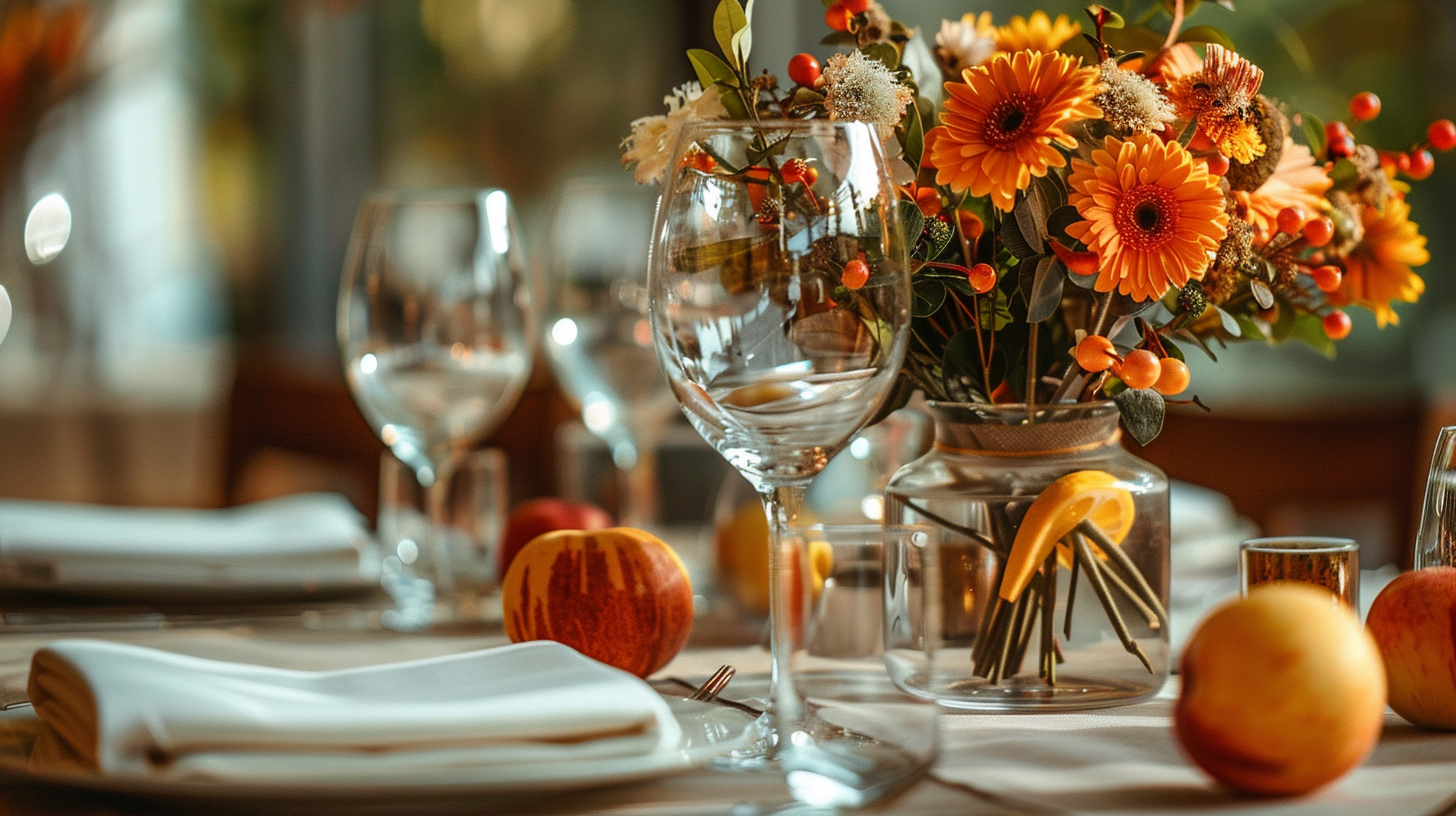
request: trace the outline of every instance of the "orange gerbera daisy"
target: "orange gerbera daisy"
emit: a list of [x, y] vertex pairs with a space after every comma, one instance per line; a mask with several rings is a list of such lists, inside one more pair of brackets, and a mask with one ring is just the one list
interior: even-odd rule
[[1233, 191], [1237, 201], [1246, 212], [1247, 220], [1257, 228], [1271, 235], [1277, 231], [1275, 224], [1279, 212], [1286, 207], [1296, 207], [1309, 214], [1322, 212], [1330, 208], [1325, 195], [1333, 183], [1322, 167], [1317, 164], [1309, 148], [1286, 136], [1280, 158], [1272, 175], [1255, 192]]
[[997, 54], [988, 64], [964, 70], [964, 82], [946, 84], [947, 97], [942, 114], [942, 132], [930, 143], [931, 163], [937, 168], [936, 183], [960, 190], [969, 189], [974, 196], [990, 196], [994, 206], [1008, 212], [1014, 207], [1015, 191], [1027, 188], [1032, 177], [1045, 177], [1049, 168], [1065, 166], [1066, 159], [1052, 144], [1073, 148], [1077, 140], [1064, 129], [1074, 122], [1101, 115], [1099, 108], [1090, 100], [1101, 90], [1098, 67], [1080, 67], [1080, 60], [1060, 54], [1019, 51], [1014, 54]]
[[1386, 202], [1383, 212], [1367, 205], [1363, 210], [1362, 219], [1365, 231], [1363, 239], [1345, 259], [1345, 272], [1341, 288], [1330, 296], [1330, 302], [1340, 305], [1352, 303], [1366, 307], [1373, 312], [1382, 328], [1389, 324], [1398, 324], [1399, 318], [1391, 306], [1394, 301], [1414, 303], [1424, 291], [1425, 283], [1410, 267], [1427, 263], [1430, 256], [1425, 247], [1426, 238], [1418, 232], [1418, 225], [1409, 220], [1410, 205], [1401, 198], [1392, 198]]
[[1161, 297], [1170, 286], [1182, 287], [1191, 279], [1201, 278], [1228, 229], [1219, 177], [1208, 173], [1204, 162], [1195, 162], [1190, 152], [1176, 141], [1165, 142], [1153, 135], [1135, 135], [1126, 141], [1107, 136], [1103, 147], [1092, 151], [1092, 163], [1074, 159], [1068, 181], [1069, 201], [1086, 220], [1070, 224], [1066, 233], [1083, 242], [1098, 256], [1099, 272], [1095, 290], [1105, 292], [1114, 290], [1142, 301]]
[[1267, 150], [1253, 122], [1263, 71], [1236, 53], [1216, 44], [1209, 44], [1206, 49], [1204, 66], [1202, 70], [1173, 79], [1168, 84], [1167, 94], [1179, 116], [1190, 121], [1196, 120], [1199, 131], [1212, 141], [1225, 156], [1247, 164]]
[[1039, 52], [1055, 52], [1063, 44], [1081, 32], [1080, 24], [1071, 21], [1067, 15], [1058, 15], [1054, 22], [1044, 11], [1037, 10], [1027, 20], [1019, 15], [1013, 16], [1008, 24], [998, 28], [996, 32], [996, 47], [999, 52], [1011, 52], [1027, 50]]

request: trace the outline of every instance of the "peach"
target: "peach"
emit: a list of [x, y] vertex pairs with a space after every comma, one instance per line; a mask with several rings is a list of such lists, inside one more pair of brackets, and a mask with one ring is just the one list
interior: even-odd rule
[[498, 554], [499, 567], [498, 574], [505, 575], [517, 553], [532, 540], [543, 534], [560, 530], [592, 530], [612, 527], [615, 521], [606, 511], [590, 503], [557, 498], [537, 498], [525, 501], [513, 509], [507, 519]]
[[1347, 608], [1332, 605], [1328, 591], [1302, 584], [1275, 584], [1255, 588], [1248, 597], [1219, 607], [1199, 625], [1183, 654], [1180, 673], [1182, 688], [1174, 713], [1176, 735], [1188, 756], [1212, 776], [1235, 790], [1264, 795], [1289, 795], [1310, 791], [1336, 779], [1362, 762], [1379, 738], [1384, 718], [1386, 682], [1376, 644]]
[[666, 664], [684, 647], [693, 624], [693, 595], [687, 570], [674, 551], [660, 539], [642, 530], [621, 527], [592, 531], [558, 531], [538, 537], [522, 548], [501, 582], [505, 630], [512, 642], [543, 639], [559, 641], [595, 659], [645, 678]]
[[1374, 638], [1383, 659], [1389, 685], [1389, 705], [1396, 713], [1419, 727], [1456, 731], [1456, 635], [1456, 567], [1439, 566], [1403, 573], [1390, 582], [1375, 599], [1367, 617], [1367, 628]]

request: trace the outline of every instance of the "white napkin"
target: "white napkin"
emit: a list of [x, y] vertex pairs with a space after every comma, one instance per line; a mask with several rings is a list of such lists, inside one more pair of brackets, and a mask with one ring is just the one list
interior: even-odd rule
[[28, 692], [42, 723], [31, 764], [42, 769], [97, 771], [112, 775], [256, 782], [422, 783], [488, 774], [493, 767], [642, 755], [678, 747], [683, 735], [664, 699], [638, 678], [594, 661], [559, 643], [537, 641], [430, 659], [330, 672], [305, 672], [207, 660], [140, 647], [98, 641], [71, 640], [52, 643], [33, 657]]
[[344, 497], [332, 494], [301, 494], [223, 510], [121, 508], [48, 502], [0, 501], [0, 583], [12, 586], [60, 589], [131, 588], [319, 588], [360, 582], [369, 569], [364, 553], [370, 538], [363, 518]]

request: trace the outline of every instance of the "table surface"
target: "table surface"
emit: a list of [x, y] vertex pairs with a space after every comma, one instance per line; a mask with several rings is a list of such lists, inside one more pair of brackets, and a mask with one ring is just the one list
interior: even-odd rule
[[[1444, 814], [1456, 787], [1456, 735], [1418, 730], [1389, 713], [1381, 741], [1365, 764], [1331, 786], [1305, 797], [1260, 799], [1237, 796], [1217, 786], [1180, 755], [1169, 726], [1176, 681], [1154, 700], [1131, 706], [1087, 712], [1040, 715], [941, 714], [941, 756], [929, 775], [893, 798], [867, 809], [871, 812], [930, 814], [1188, 813], [1289, 814]], [[62, 624], [0, 635], [0, 701], [23, 698], [30, 657], [37, 647], [59, 637], [100, 637], [205, 657], [302, 669], [331, 669], [413, 659], [486, 647], [504, 642], [500, 635], [476, 632], [417, 634], [303, 628], [255, 622], [182, 627], [160, 619], [148, 628]], [[554, 794], [447, 803], [452, 812], [534, 814], [687, 814], [747, 816], [793, 808], [785, 784], [774, 773], [726, 774], [698, 770], [646, 782]], [[158, 803], [37, 786], [0, 785], [0, 813], [22, 815], [152, 813]], [[768, 667], [764, 650], [754, 647], [689, 649], [659, 674], [699, 682], [724, 662], [737, 666], [743, 679]], [[241, 812], [258, 812], [257, 803], [208, 803], [209, 813], [228, 805]], [[409, 812], [439, 809], [447, 804], [422, 801], [404, 808]], [[732, 683], [723, 694], [728, 697], [752, 679]], [[340, 804], [339, 812], [360, 812], [358, 804]]]

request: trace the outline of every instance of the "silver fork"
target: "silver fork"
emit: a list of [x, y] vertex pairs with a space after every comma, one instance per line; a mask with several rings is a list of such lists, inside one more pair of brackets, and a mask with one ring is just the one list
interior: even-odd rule
[[687, 699], [709, 702], [714, 700], [727, 685], [736, 673], [736, 669], [730, 665], [724, 664], [717, 669], [705, 682], [688, 695]]

